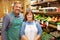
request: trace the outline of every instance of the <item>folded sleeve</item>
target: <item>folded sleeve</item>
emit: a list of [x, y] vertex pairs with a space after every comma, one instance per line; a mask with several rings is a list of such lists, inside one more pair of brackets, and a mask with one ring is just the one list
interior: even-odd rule
[[24, 35], [25, 33], [24, 34], [25, 26], [25, 22], [23, 22], [20, 33], [20, 36]]
[[38, 31], [38, 33], [37, 34], [41, 36], [42, 36], [42, 29], [39, 23], [40, 22], [36, 22], [37, 27]]
[[6, 15], [3, 19], [2, 30], [1, 28], [2, 34], [1, 32], [2, 36], [2, 40], [7, 40], [7, 34], [6, 29], [7, 31], [6, 27], [7, 29], [9, 22], [9, 17]]

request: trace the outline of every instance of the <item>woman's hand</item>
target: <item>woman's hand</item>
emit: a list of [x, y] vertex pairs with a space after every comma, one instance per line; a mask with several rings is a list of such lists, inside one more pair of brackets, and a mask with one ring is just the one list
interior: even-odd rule
[[21, 38], [21, 40], [27, 40], [27, 38], [24, 34]]
[[41, 40], [41, 39], [40, 35], [37, 35], [35, 39], [36, 40]]

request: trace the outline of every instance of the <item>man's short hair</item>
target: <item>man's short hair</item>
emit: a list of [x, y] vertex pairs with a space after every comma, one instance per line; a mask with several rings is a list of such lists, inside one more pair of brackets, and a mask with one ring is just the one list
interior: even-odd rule
[[16, 1], [11, 5], [13, 6], [17, 4], [21, 4], [22, 5], [21, 1]]

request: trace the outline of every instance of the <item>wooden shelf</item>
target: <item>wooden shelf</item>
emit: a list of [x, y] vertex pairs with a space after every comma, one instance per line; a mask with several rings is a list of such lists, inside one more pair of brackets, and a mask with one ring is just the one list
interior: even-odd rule
[[48, 2], [51, 3], [58, 2], [56, 0], [54, 1], [48, 1], [37, 3], [32, 4], [31, 6], [42, 6], [48, 3]]
[[45, 12], [47, 13], [41, 12], [33, 12], [36, 14], [41, 14], [52, 15], [60, 15], [60, 12]]
[[50, 27], [57, 29], [57, 26], [50, 24], [47, 26]]

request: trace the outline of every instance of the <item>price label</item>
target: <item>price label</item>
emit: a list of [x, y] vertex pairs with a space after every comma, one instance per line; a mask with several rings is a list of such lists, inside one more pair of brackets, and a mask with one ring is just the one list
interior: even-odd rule
[[60, 25], [58, 23], [57, 28], [57, 30], [60, 30]]
[[46, 10], [44, 8], [44, 14], [46, 14]]

